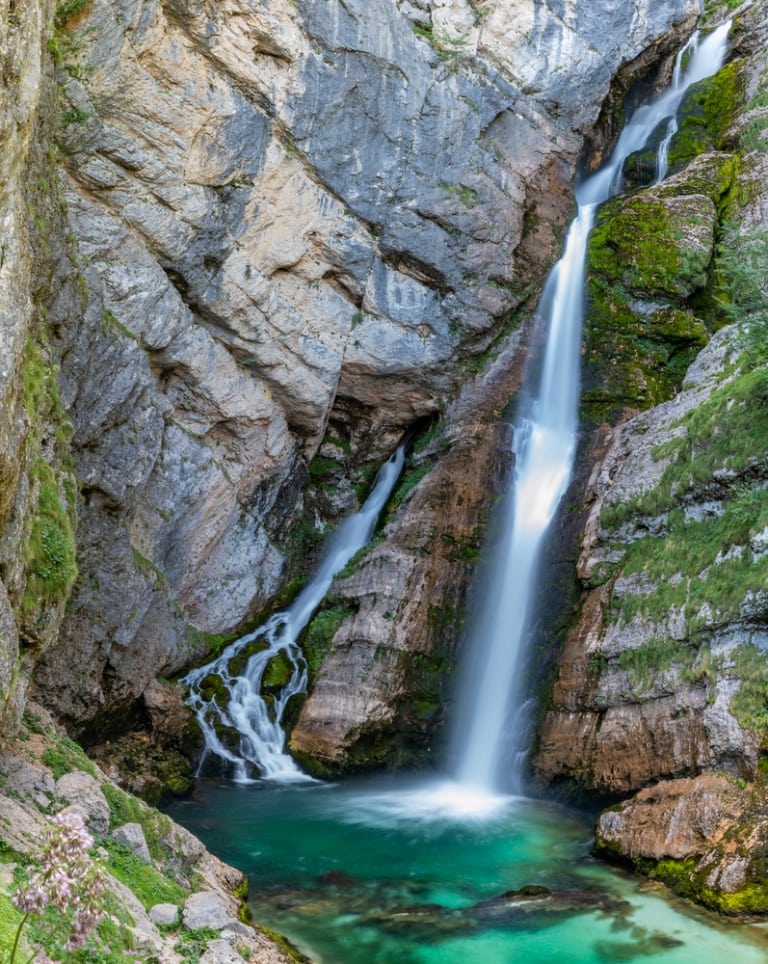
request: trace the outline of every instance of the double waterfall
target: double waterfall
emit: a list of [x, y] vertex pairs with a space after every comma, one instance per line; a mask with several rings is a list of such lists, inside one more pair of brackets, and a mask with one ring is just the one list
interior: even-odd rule
[[[584, 304], [584, 276], [588, 236], [599, 205], [621, 190], [623, 165], [630, 155], [658, 139], [656, 181], [666, 177], [668, 147], [677, 129], [676, 112], [688, 87], [718, 71], [724, 60], [729, 23], [702, 39], [696, 34], [678, 55], [671, 86], [647, 105], [636, 110], [625, 127], [607, 164], [576, 187], [578, 213], [568, 232], [563, 255], [546, 280], [539, 313], [547, 328], [543, 359], [524, 389], [513, 429], [514, 476], [500, 510], [498, 547], [481, 613], [466, 644], [470, 653], [459, 697], [454, 741], [455, 781], [464, 790], [491, 793], [501, 789], [519, 792], [530, 724], [522, 681], [527, 658], [526, 637], [536, 593], [539, 564], [548, 530], [570, 481], [576, 444], [580, 346]], [[306, 688], [306, 667], [297, 640], [339, 570], [370, 539], [378, 517], [401, 470], [405, 454], [401, 448], [384, 466], [364, 508], [341, 525], [333, 538], [315, 576], [287, 610], [272, 617], [264, 626], [234, 643], [215, 662], [189, 673], [185, 680], [206, 741], [204, 759], [213, 754], [228, 765], [233, 779], [243, 781], [257, 776], [280, 781], [306, 779], [286, 752], [282, 721], [287, 702]], [[269, 705], [260, 690], [267, 663], [281, 653], [291, 665], [291, 678]], [[238, 747], [225, 746], [218, 735], [222, 728], [238, 732]], [[237, 673], [230, 668], [234, 657], [251, 653]], [[225, 700], [218, 700], [210, 679], [229, 691]]]

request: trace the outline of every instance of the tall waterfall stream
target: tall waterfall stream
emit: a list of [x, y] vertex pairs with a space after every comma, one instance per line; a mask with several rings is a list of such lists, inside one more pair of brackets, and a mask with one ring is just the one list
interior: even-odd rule
[[[176, 802], [169, 810], [222, 857], [249, 873], [254, 919], [288, 935], [312, 960], [328, 964], [564, 964], [608, 964], [653, 959], [661, 964], [689, 964], [726, 959], [733, 964], [767, 960], [767, 937], [674, 900], [665, 891], [590, 859], [591, 825], [586, 817], [553, 804], [508, 794], [520, 784], [514, 761], [524, 757], [525, 693], [515, 691], [525, 658], [526, 630], [543, 541], [570, 479], [575, 440], [586, 243], [598, 204], [620, 190], [623, 161], [666, 123], [657, 163], [657, 179], [664, 178], [677, 109], [688, 85], [716, 71], [724, 59], [727, 25], [681, 51], [670, 89], [631, 116], [607, 165], [577, 186], [578, 214], [568, 234], [564, 253], [545, 284], [540, 311], [549, 327], [539, 381], [528, 386], [514, 426], [515, 475], [502, 509], [502, 532], [489, 603], [470, 640], [476, 669], [468, 668], [456, 726], [458, 761], [450, 778], [401, 776], [332, 785], [306, 780], [285, 751], [281, 720], [286, 701], [305, 686], [306, 668], [296, 641], [341, 566], [368, 538], [402, 464], [402, 451], [386, 465], [364, 509], [339, 529], [313, 579], [289, 609], [228, 649], [214, 663], [188, 674], [192, 702], [207, 738], [207, 753], [223, 762], [230, 781], [201, 780], [193, 799]], [[270, 709], [259, 692], [266, 663], [281, 651], [290, 657], [294, 671], [287, 688]], [[225, 680], [232, 697], [224, 708], [204, 688], [211, 673]], [[238, 749], [222, 746], [215, 729], [222, 724], [240, 732]], [[509, 899], [509, 891], [527, 886], [526, 899]], [[232, 659], [250, 652], [255, 649], [236, 673]]]

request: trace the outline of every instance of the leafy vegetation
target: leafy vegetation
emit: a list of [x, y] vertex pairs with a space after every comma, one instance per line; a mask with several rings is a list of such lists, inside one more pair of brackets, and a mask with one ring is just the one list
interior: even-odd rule
[[220, 936], [218, 932], [209, 928], [192, 931], [186, 930], [182, 932], [174, 948], [177, 953], [181, 955], [185, 964], [198, 964], [200, 958], [205, 951], [209, 942]]
[[72, 433], [71, 424], [63, 408], [56, 380], [56, 367], [49, 362], [49, 350], [42, 334], [38, 333], [27, 342], [22, 375], [23, 402], [31, 423], [30, 442], [33, 451], [41, 452], [44, 437], [51, 432], [55, 456], [49, 461], [38, 454], [31, 461], [30, 476], [37, 490], [37, 503], [29, 521], [25, 557], [27, 580], [22, 603], [24, 613], [33, 613], [42, 607], [62, 602], [67, 598], [77, 575], [75, 537], [75, 499], [74, 476], [68, 451], [68, 443]]
[[188, 896], [187, 891], [174, 881], [158, 872], [153, 866], [144, 862], [124, 846], [117, 843], [111, 838], [105, 838], [102, 843], [108, 854], [107, 865], [111, 873], [134, 893], [147, 910], [158, 903], [180, 903]]
[[69, 738], [63, 738], [59, 737], [54, 744], [46, 748], [42, 754], [41, 761], [52, 770], [53, 777], [57, 780], [66, 773], [81, 770], [95, 776], [96, 772], [93, 764], [88, 758], [80, 746]]

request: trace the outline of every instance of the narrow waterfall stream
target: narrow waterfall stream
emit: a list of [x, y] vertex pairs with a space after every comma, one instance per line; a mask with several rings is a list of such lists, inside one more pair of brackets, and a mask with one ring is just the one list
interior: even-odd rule
[[[284, 713], [292, 697], [305, 691], [307, 682], [307, 666], [298, 642], [298, 637], [324, 598], [334, 577], [360, 549], [370, 541], [378, 519], [401, 473], [406, 454], [401, 445], [380, 470], [370, 494], [359, 511], [342, 522], [332, 536], [313, 576], [286, 611], [275, 614], [262, 626], [232, 643], [213, 661], [190, 672], [181, 682], [189, 688], [188, 703], [194, 710], [204, 738], [204, 749], [198, 768], [202, 773], [209, 758], [215, 757], [236, 782], [244, 782], [257, 777], [284, 782], [309, 779], [285, 751]], [[262, 682], [271, 660], [281, 658], [291, 674], [288, 679], [268, 701], [262, 693]], [[219, 735], [221, 729], [239, 733], [239, 742], [236, 750], [225, 745]]]
[[[576, 439], [580, 350], [584, 303], [584, 275], [588, 237], [598, 205], [621, 190], [623, 165], [631, 154], [643, 148], [664, 121], [676, 129], [676, 113], [687, 88], [717, 71], [723, 63], [730, 24], [726, 23], [699, 42], [698, 34], [678, 53], [671, 86], [651, 103], [636, 110], [624, 128], [609, 160], [593, 175], [576, 187], [578, 213], [568, 232], [563, 255], [547, 279], [539, 308], [547, 329], [542, 371], [537, 385], [524, 389], [513, 433], [514, 478], [501, 508], [499, 545], [492, 568], [491, 586], [483, 600], [483, 611], [467, 642], [471, 655], [462, 684], [456, 724], [458, 751], [457, 781], [479, 791], [509, 790], [521, 792], [521, 773], [530, 734], [526, 713], [526, 694], [519, 688], [527, 656], [526, 634], [538, 581], [538, 562], [548, 529], [570, 480]], [[665, 136], [658, 154], [657, 170], [666, 169], [669, 141]]]
[[[547, 283], [541, 301], [549, 332], [539, 378], [527, 388], [514, 429], [515, 474], [503, 507], [504, 538], [499, 549], [490, 604], [471, 641], [479, 654], [477, 671], [469, 678], [457, 727], [460, 761], [450, 778], [402, 774], [329, 784], [305, 779], [285, 752], [280, 713], [260, 704], [261, 675], [268, 660], [283, 651], [294, 660], [296, 687], [303, 686], [305, 670], [295, 640], [350, 551], [352, 537], [339, 530], [317, 575], [289, 609], [231, 647], [215, 663], [188, 675], [199, 717], [207, 734], [209, 755], [223, 761], [232, 780], [200, 780], [194, 796], [168, 807], [172, 816], [202, 838], [213, 851], [248, 874], [254, 920], [287, 936], [315, 964], [600, 964], [639, 964], [652, 958], [658, 964], [691, 964], [728, 959], [729, 964], [760, 964], [768, 959], [768, 933], [718, 917], [671, 897], [668, 891], [591, 858], [593, 819], [554, 804], [510, 794], [521, 786], [510, 761], [525, 752], [520, 739], [510, 748], [510, 734], [525, 731], [525, 693], [513, 687], [522, 674], [526, 629], [542, 543], [570, 479], [577, 427], [578, 368], [586, 242], [599, 203], [620, 189], [623, 160], [672, 118], [688, 85], [716, 70], [724, 57], [726, 26], [680, 54], [672, 89], [633, 115], [609, 163], [577, 188], [578, 215], [568, 234], [564, 254]], [[387, 467], [364, 509], [375, 520], [403, 460], [400, 452]], [[206, 675], [224, 679], [234, 698], [222, 708], [206, 691]], [[241, 741], [238, 753], [217, 744], [216, 722], [239, 729]], [[241, 677], [231, 665], [262, 640], [269, 648], [250, 655]]]

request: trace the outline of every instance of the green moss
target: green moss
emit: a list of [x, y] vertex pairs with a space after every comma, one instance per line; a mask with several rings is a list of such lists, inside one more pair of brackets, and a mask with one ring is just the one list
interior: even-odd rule
[[[670, 612], [681, 611], [685, 618], [689, 638], [696, 638], [712, 622], [726, 621], [738, 615], [747, 593], [763, 591], [768, 579], [768, 557], [754, 557], [749, 547], [749, 538], [768, 524], [768, 490], [756, 488], [735, 489], [721, 516], [686, 522], [680, 515], [673, 516], [667, 533], [662, 536], [648, 536], [631, 543], [619, 569], [623, 577], [641, 573], [653, 588], [650, 592], [624, 595], [612, 615], [626, 622], [639, 615], [661, 622]], [[734, 547], [741, 547], [740, 553], [733, 553]]]
[[658, 861], [646, 860], [634, 860], [636, 870], [653, 879], [662, 881], [675, 893], [704, 905], [713, 910], [733, 916], [756, 914], [765, 914], [768, 910], [768, 884], [749, 882], [733, 893], [714, 890], [706, 885], [707, 868], [700, 866], [696, 859], [678, 860], [667, 858]]
[[765, 915], [768, 911], [768, 884], [750, 884], [733, 893], [715, 893], [706, 889], [703, 893], [704, 898], [703, 903], [725, 914], [736, 916], [756, 914]]
[[288, 683], [293, 673], [293, 665], [284, 651], [280, 650], [266, 664], [262, 678], [261, 686], [262, 690], [271, 691], [275, 691], [280, 689]]
[[127, 848], [116, 843], [109, 837], [102, 842], [108, 854], [107, 866], [112, 874], [132, 891], [148, 911], [156, 903], [170, 903], [179, 904], [187, 898], [188, 892], [174, 881], [160, 874], [152, 865], [144, 863]]
[[54, 469], [41, 458], [33, 463], [32, 476], [37, 479], [38, 499], [31, 520], [29, 535], [25, 550], [25, 558], [27, 577], [22, 605], [24, 612], [31, 612], [43, 605], [50, 605], [66, 600], [77, 576], [76, 553], [73, 514], [65, 494], [63, 498], [59, 480]]
[[58, 389], [56, 368], [49, 360], [50, 352], [40, 331], [27, 342], [22, 374], [23, 400], [30, 422], [30, 444], [33, 452], [40, 453], [44, 438], [53, 437], [53, 458], [44, 458], [39, 453], [31, 460], [30, 475], [37, 489], [37, 501], [28, 523], [27, 538], [24, 554], [27, 576], [21, 611], [31, 614], [43, 607], [58, 604], [67, 599], [77, 575], [75, 537], [74, 475], [68, 449], [73, 428], [63, 408]]
[[687, 656], [692, 659], [691, 651], [682, 650], [678, 641], [654, 637], [645, 644], [629, 650], [622, 651], [618, 661], [621, 668], [627, 673], [635, 693], [640, 694], [650, 688], [659, 674], [664, 672]]
[[433, 467], [432, 463], [428, 461], [418, 466], [414, 467], [404, 474], [392, 498], [392, 503], [394, 508], [398, 508], [405, 500], [409, 494], [418, 484], [421, 480], [427, 476]]
[[272, 941], [279, 946], [288, 959], [295, 964], [311, 964], [311, 959], [306, 957], [296, 948], [295, 948], [285, 936], [275, 931], [263, 926], [258, 926], [257, 930], [265, 935]]
[[644, 409], [668, 399], [677, 391], [691, 362], [713, 331], [727, 320], [720, 304], [712, 298], [713, 280], [720, 270], [711, 250], [711, 238], [718, 237], [720, 221], [730, 210], [739, 161], [729, 154], [718, 153], [697, 157], [674, 182], [657, 185], [630, 197], [616, 197], [602, 206], [588, 244], [588, 303], [584, 328], [585, 353], [583, 377], [582, 414], [589, 421], [613, 420], [626, 408]]
[[739, 158], [733, 154], [719, 152], [694, 159], [687, 167], [683, 178], [676, 178], [673, 183], [656, 186], [654, 193], [657, 197], [662, 198], [698, 195], [709, 198], [720, 212], [724, 211], [724, 206], [729, 199], [740, 168]]
[[[237, 654], [229, 661], [228, 666], [229, 673], [234, 676], [239, 676], [244, 674], [248, 663], [251, 657], [269, 648], [269, 642], [260, 636], [243, 645]], [[208, 674], [201, 683], [201, 689], [206, 699], [210, 699], [215, 695], [220, 701], [220, 705], [226, 705], [229, 699], [229, 693], [223, 682], [222, 678], [215, 674]]]
[[[626, 407], [645, 409], [673, 397], [694, 357], [707, 341], [710, 333], [701, 319], [702, 312], [690, 306], [708, 288], [711, 251], [706, 241], [714, 225], [715, 208], [697, 192], [700, 180], [709, 182], [708, 194], [718, 199], [731, 187], [735, 165], [725, 156], [700, 165], [692, 174], [690, 185], [676, 184], [674, 204], [659, 188], [628, 198], [616, 198], [602, 207], [588, 242], [588, 302], [584, 328], [585, 349], [582, 404], [584, 417], [593, 421], [609, 419]], [[704, 225], [694, 245], [687, 239], [697, 220]], [[711, 166], [716, 176], [711, 181], [708, 172]]]
[[198, 629], [190, 624], [185, 627], [185, 640], [189, 646], [197, 651], [201, 651], [212, 657], [219, 654], [231, 643], [240, 637], [240, 633], [219, 634], [206, 632]]
[[65, 774], [77, 770], [83, 771], [95, 777], [96, 773], [95, 767], [78, 744], [67, 738], [57, 738], [56, 743], [45, 750], [42, 755], [41, 760], [43, 764], [51, 769], [54, 779], [58, 779]]
[[101, 787], [110, 809], [110, 830], [127, 823], [137, 823], [141, 826], [150, 854], [154, 860], [161, 860], [166, 855], [161, 841], [170, 831], [172, 825], [169, 818], [111, 783], [105, 782]]
[[[708, 399], [684, 416], [676, 425], [686, 429], [685, 436], [671, 440], [655, 452], [656, 457], [670, 459], [656, 488], [641, 493], [621, 506], [607, 506], [601, 515], [601, 524], [608, 529], [614, 528], [630, 517], [648, 515], [655, 516], [676, 506], [688, 491], [712, 482], [716, 472], [727, 470], [735, 477], [742, 476], [765, 456], [765, 440], [768, 436], [768, 366], [749, 369], [717, 388]], [[730, 520], [735, 523], [741, 511], [735, 502]], [[749, 497], [760, 500], [758, 493]]]
[[198, 964], [210, 941], [220, 937], [220, 932], [210, 928], [192, 931], [184, 929], [173, 949], [182, 957], [185, 964]]
[[692, 217], [706, 217], [706, 209], [698, 198], [693, 196], [671, 207], [653, 193], [643, 193], [627, 199], [619, 198], [605, 205], [590, 236], [588, 254], [590, 269], [612, 285], [620, 285], [632, 295], [648, 298], [686, 299], [695, 289], [706, 284], [706, 271], [710, 256], [708, 251], [692, 248], [684, 242], [684, 232]]
[[672, 307], [657, 307], [646, 312], [637, 311], [629, 294], [618, 287], [611, 287], [602, 279], [592, 275], [589, 282], [589, 310], [585, 325], [585, 346], [582, 403], [584, 415], [595, 421], [602, 421], [624, 407], [643, 409], [669, 399], [682, 381], [686, 370], [708, 338], [706, 330], [689, 310]]
[[329, 485], [327, 477], [339, 471], [339, 462], [335, 459], [321, 456], [317, 456], [309, 463], [308, 470], [309, 477], [314, 484]]
[[307, 662], [310, 679], [314, 678], [319, 671], [324, 657], [330, 650], [333, 638], [345, 619], [355, 613], [353, 605], [334, 605], [320, 610], [309, 624], [301, 640], [302, 648]]
[[738, 63], [733, 62], [723, 67], [717, 74], [694, 85], [687, 91], [679, 108], [679, 129], [672, 140], [669, 152], [669, 163], [671, 172], [678, 171], [698, 155], [704, 152], [722, 150], [725, 145], [725, 136], [732, 124], [743, 98], [743, 93]]

